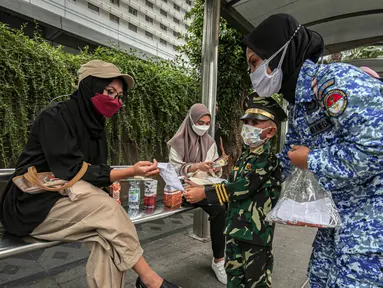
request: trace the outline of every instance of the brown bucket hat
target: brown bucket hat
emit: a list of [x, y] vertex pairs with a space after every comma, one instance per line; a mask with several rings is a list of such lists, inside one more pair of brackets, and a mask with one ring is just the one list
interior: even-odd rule
[[77, 73], [79, 79], [79, 83], [88, 76], [92, 76], [105, 79], [121, 77], [127, 85], [130, 90], [134, 87], [134, 81], [133, 77], [127, 74], [122, 74], [120, 70], [113, 64], [100, 60], [91, 60], [81, 66]]

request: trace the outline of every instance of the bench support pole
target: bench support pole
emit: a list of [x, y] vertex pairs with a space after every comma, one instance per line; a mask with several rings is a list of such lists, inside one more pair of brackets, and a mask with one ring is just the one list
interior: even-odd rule
[[[211, 114], [211, 124], [209, 133], [214, 139], [215, 125], [215, 112], [217, 88], [218, 56], [218, 37], [219, 31], [220, 9], [221, 1], [217, 0], [206, 0], [204, 10], [204, 26], [202, 48], [202, 103], [207, 106]], [[209, 228], [208, 215], [203, 210], [199, 209], [194, 214], [193, 232], [196, 239], [209, 239]]]

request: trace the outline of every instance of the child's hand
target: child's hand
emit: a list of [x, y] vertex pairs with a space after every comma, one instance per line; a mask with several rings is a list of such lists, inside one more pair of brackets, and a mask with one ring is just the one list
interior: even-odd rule
[[195, 187], [187, 187], [186, 189], [186, 193], [184, 193], [184, 197], [186, 200], [188, 202], [192, 204], [198, 203], [199, 202], [206, 198], [205, 190], [203, 186], [199, 186]]

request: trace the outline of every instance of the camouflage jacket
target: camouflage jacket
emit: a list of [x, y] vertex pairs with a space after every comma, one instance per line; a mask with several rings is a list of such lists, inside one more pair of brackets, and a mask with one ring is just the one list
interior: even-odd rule
[[[382, 82], [368, 75], [357, 67], [343, 63], [332, 63], [328, 65], [318, 65], [307, 59], [301, 69], [297, 83], [295, 104], [289, 106], [289, 128], [284, 148], [280, 154], [280, 164], [285, 177], [291, 172], [291, 164], [287, 154], [291, 144], [308, 146], [310, 150], [308, 158], [308, 167], [314, 174], [322, 187], [331, 193], [340, 214], [342, 222], [342, 227], [335, 229], [335, 249], [337, 254], [354, 253], [383, 253], [383, 116], [383, 87]], [[313, 79], [316, 79], [317, 85], [313, 85]]]
[[232, 238], [262, 246], [271, 246], [273, 238], [274, 225], [265, 221], [266, 214], [275, 206], [280, 194], [281, 184], [280, 180], [281, 176], [277, 158], [271, 151], [271, 145], [268, 143], [254, 151], [245, 150], [233, 168], [229, 181], [222, 184], [205, 187], [206, 196], [209, 203], [218, 203], [222, 204], [228, 202], [228, 207], [226, 221], [225, 235]]

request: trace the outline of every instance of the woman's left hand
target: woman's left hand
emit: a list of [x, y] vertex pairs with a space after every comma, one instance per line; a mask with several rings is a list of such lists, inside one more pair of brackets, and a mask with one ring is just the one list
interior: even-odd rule
[[206, 198], [206, 196], [204, 186], [198, 186], [194, 187], [187, 187], [186, 190], [188, 192], [184, 193], [184, 197], [186, 200], [188, 202], [192, 204], [198, 203], [199, 202]]

